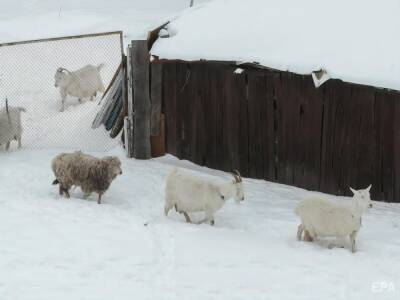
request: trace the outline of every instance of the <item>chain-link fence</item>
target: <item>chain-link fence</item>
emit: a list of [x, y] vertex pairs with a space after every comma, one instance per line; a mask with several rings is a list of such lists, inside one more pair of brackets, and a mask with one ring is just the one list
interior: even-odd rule
[[[119, 138], [111, 139], [104, 126], [94, 129], [90, 126], [101, 106], [100, 99], [113, 77], [121, 62], [122, 56], [122, 32], [109, 33], [33, 41], [4, 44], [0, 44], [0, 119], [6, 115], [10, 124], [10, 118], [19, 118], [9, 113], [3, 114], [6, 110], [6, 99], [8, 99], [8, 108], [23, 107], [26, 111], [21, 113], [22, 141], [22, 147], [29, 148], [55, 148], [78, 149], [89, 151], [106, 151], [118, 144]], [[18, 131], [18, 128], [8, 128], [7, 122], [0, 121], [0, 144], [0, 148], [4, 148], [4, 137], [12, 131]], [[11, 148], [16, 148], [19, 143], [12, 141]], [[63, 110], [62, 99], [65, 95], [65, 101]]]

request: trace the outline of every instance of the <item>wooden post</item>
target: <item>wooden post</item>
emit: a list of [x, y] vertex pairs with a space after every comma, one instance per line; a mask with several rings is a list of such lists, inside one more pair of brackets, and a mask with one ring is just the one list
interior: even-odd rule
[[127, 117], [125, 118], [124, 129], [124, 134], [125, 146], [127, 157], [132, 158], [133, 156], [133, 120], [134, 116], [133, 107], [133, 87], [132, 70], [131, 66], [132, 62], [132, 52], [131, 45], [129, 45], [127, 51], [127, 66], [126, 70], [127, 86]]
[[138, 159], [151, 159], [150, 128], [151, 106], [149, 91], [150, 90], [149, 83], [149, 69], [150, 57], [148, 49], [147, 40], [138, 40], [132, 41], [131, 52], [132, 56], [131, 57], [132, 86], [133, 92], [134, 127], [133, 134], [133, 156]]
[[162, 94], [162, 64], [158, 62], [153, 62], [151, 65], [151, 136], [160, 136], [160, 116], [161, 112]]

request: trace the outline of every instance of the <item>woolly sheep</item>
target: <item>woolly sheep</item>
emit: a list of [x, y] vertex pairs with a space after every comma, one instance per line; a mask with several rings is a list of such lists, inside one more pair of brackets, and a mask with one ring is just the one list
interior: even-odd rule
[[69, 189], [73, 186], [80, 186], [86, 199], [93, 192], [98, 193], [98, 204], [100, 204], [102, 195], [105, 193], [116, 176], [122, 174], [121, 163], [118, 157], [112, 156], [108, 156], [100, 159], [90, 155], [85, 154], [80, 151], [72, 153], [62, 153], [56, 156], [52, 161], [52, 169], [56, 178], [52, 184], [59, 184], [59, 191], [60, 195], [65, 194], [67, 198], [70, 198]]
[[101, 68], [103, 68], [104, 64], [97, 65], [99, 66], [88, 65], [82, 68], [75, 71], [69, 71], [66, 69], [61, 67], [57, 69], [55, 76], [55, 88], [59, 87], [60, 92], [61, 96], [61, 107], [60, 111], [63, 111], [66, 97], [69, 95], [74, 97], [78, 97], [80, 103], [82, 98], [90, 97], [90, 101], [96, 96], [97, 92], [104, 92], [105, 90], [103, 82], [100, 73]]
[[175, 169], [168, 176], [166, 181], [165, 202], [165, 215], [167, 216], [169, 211], [174, 207], [177, 212], [181, 213], [185, 216], [186, 222], [191, 223], [188, 213], [205, 211], [205, 219], [199, 223], [208, 222], [212, 225], [214, 225], [214, 213], [222, 207], [229, 198], [234, 198], [237, 203], [244, 200], [242, 181], [239, 173], [233, 174], [234, 180], [224, 183], [215, 183], [182, 171]]
[[361, 225], [361, 217], [372, 204], [370, 197], [370, 186], [363, 190], [355, 190], [350, 188], [354, 195], [350, 203], [340, 203], [314, 196], [303, 199], [295, 209], [295, 213], [300, 217], [301, 223], [298, 228], [297, 237], [300, 241], [303, 231], [305, 235], [304, 239], [310, 241], [314, 240], [318, 237], [334, 237], [343, 240], [348, 236], [350, 237], [351, 247], [352, 252], [356, 251], [355, 239]]
[[22, 134], [21, 117], [21, 112], [26, 112], [25, 108], [21, 107], [13, 107], [9, 106], [7, 112], [7, 108], [2, 108], [0, 111], [0, 147], [3, 147], [5, 144], [5, 150], [9, 149], [11, 141], [16, 140], [18, 143], [18, 148], [21, 148], [21, 138]]

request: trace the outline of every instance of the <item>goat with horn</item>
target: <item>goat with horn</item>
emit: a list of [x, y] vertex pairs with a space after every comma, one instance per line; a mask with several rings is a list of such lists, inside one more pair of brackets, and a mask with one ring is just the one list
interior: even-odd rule
[[191, 223], [189, 213], [198, 212], [205, 212], [205, 218], [199, 223], [210, 222], [211, 225], [214, 225], [214, 214], [224, 205], [226, 201], [232, 198], [238, 203], [244, 200], [244, 196], [242, 183], [242, 179], [239, 172], [232, 173], [234, 180], [227, 182], [218, 183], [195, 175], [191, 172], [179, 170], [176, 167], [167, 177], [165, 197], [165, 216], [173, 207], [178, 212], [185, 216], [186, 222]]
[[100, 73], [100, 70], [103, 68], [104, 64], [101, 64], [97, 66], [87, 65], [82, 68], [75, 71], [70, 71], [62, 67], [58, 68], [55, 75], [55, 87], [59, 88], [61, 96], [61, 107], [60, 111], [64, 111], [65, 102], [67, 95], [79, 98], [78, 99], [80, 103], [83, 98], [91, 97], [90, 98], [92, 101], [97, 94], [98, 91], [104, 93], [105, 89]]

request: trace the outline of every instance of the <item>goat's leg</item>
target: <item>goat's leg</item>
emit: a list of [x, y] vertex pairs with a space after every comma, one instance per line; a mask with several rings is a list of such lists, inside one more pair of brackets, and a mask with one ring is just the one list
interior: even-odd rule
[[353, 231], [350, 235], [351, 249], [351, 250], [354, 254], [356, 251], [356, 241], [355, 241], [356, 239], [357, 231]]
[[17, 138], [18, 144], [18, 148], [21, 148], [22, 147], [21, 136], [18, 136]]
[[206, 211], [205, 214], [206, 214], [206, 218], [210, 223], [211, 226], [214, 226], [215, 222], [214, 220], [214, 216], [212, 212], [210, 211]]
[[96, 203], [101, 204], [101, 199], [102, 195], [103, 194], [99, 193], [98, 198], [98, 202]]
[[[164, 210], [165, 216], [168, 216], [168, 214], [170, 210], [172, 207], [170, 204], [166, 203], [164, 207]], [[176, 210], [176, 206], [175, 204], [175, 208]]]
[[308, 230], [304, 230], [304, 241], [311, 242], [313, 242], [314, 239], [310, 234]]
[[303, 230], [303, 226], [301, 223], [299, 226], [298, 224], [297, 236], [297, 240], [300, 241], [301, 241], [302, 237]]
[[192, 223], [192, 222], [187, 212], [183, 211], [179, 212], [182, 213], [184, 216], [187, 223]]
[[81, 103], [82, 101], [82, 99], [80, 98], [78, 98], [78, 102]]
[[9, 150], [10, 146], [10, 142], [9, 140], [6, 144], [5, 149], [7, 152]]
[[61, 107], [60, 112], [63, 112], [65, 107], [65, 102], [66, 96], [67, 96], [65, 92], [61, 91], [60, 90], [61, 96]]

